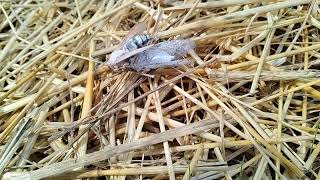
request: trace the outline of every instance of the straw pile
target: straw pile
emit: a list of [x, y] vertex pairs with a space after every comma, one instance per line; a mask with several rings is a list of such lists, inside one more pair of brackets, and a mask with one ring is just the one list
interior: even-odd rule
[[[319, 159], [320, 145], [318, 137], [320, 85], [318, 66], [320, 62], [319, 43], [320, 13], [318, 1], [306, 0], [283, 1], [271, 0], [237, 0], [205, 1], [195, 0], [175, 1], [121, 1], [107, 0], [41, 1], [23, 0], [19, 1], [2, 1], [0, 5], [1, 12], [0, 23], [0, 82], [1, 86], [0, 99], [0, 171], [4, 179], [37, 179], [50, 177], [71, 179], [104, 177], [114, 179], [176, 179], [248, 179], [295, 179], [301, 177], [319, 178]], [[180, 38], [190, 39], [196, 43], [196, 49], [187, 53], [191, 64], [176, 68], [157, 69], [146, 74], [130, 71], [115, 72], [105, 64], [110, 54], [134, 25], [139, 22], [146, 22], [149, 32], [155, 32], [160, 41]]]

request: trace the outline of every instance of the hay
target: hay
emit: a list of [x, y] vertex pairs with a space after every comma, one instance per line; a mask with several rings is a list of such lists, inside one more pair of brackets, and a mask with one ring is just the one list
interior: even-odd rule
[[[320, 18], [319, 1], [313, 0], [277, 1], [240, 0], [202, 1], [198, 0], [172, 1], [89, 1], [37, 1], [0, 1], [0, 67], [0, 145], [0, 171], [4, 179], [77, 178], [92, 178], [105, 177], [109, 179], [125, 178], [138, 179], [233, 179], [237, 178], [270, 179], [320, 178], [319, 163], [320, 143], [318, 135], [320, 93], [319, 88], [319, 36]], [[111, 53], [135, 24], [142, 21], [147, 23], [149, 32], [154, 34], [161, 41], [176, 39], [190, 39], [196, 43], [196, 49], [188, 53], [189, 65], [176, 68], [159, 69], [146, 73], [127, 71], [115, 72], [105, 64]]]

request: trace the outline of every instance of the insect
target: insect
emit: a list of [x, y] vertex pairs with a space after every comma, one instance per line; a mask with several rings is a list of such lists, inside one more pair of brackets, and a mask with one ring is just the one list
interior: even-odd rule
[[155, 69], [167, 67], [173, 67], [182, 65], [190, 63], [184, 57], [188, 51], [195, 48], [195, 44], [189, 40], [176, 40], [166, 41], [154, 44], [149, 44], [156, 39], [150, 35], [141, 33], [145, 30], [145, 23], [139, 23], [130, 30], [128, 34], [124, 39], [112, 53], [107, 63], [111, 68], [115, 70], [122, 69], [128, 69], [140, 72], [146, 72]]
[[146, 34], [140, 34], [142, 35], [137, 35], [130, 39], [128, 41], [124, 46], [125, 49], [129, 52], [137, 49], [142, 47], [152, 40], [152, 37], [150, 35]]

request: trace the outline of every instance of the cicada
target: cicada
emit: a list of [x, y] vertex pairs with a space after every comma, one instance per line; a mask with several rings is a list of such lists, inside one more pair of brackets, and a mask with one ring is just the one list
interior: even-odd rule
[[166, 41], [158, 43], [153, 43], [155, 40], [154, 36], [144, 33], [146, 27], [144, 23], [139, 23], [131, 29], [127, 35], [118, 46], [112, 53], [107, 63], [111, 68], [115, 70], [122, 69], [127, 69], [136, 71], [141, 72], [147, 72], [154, 69], [173, 67], [184, 65], [190, 62], [184, 58], [187, 52], [195, 48], [195, 44], [189, 40], [174, 40]]

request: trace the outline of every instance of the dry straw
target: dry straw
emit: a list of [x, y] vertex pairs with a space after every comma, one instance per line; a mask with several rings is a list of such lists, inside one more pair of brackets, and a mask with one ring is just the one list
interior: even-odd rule
[[[319, 125], [320, 73], [318, 69], [320, 63], [319, 42], [320, 12], [318, 0], [241, 0], [237, 1], [229, 0], [212, 1], [188, 0], [119, 1], [109, 0], [41, 1], [0, 1], [0, 171], [3, 179], [30, 179], [53, 178], [73, 179], [106, 177], [112, 179], [242, 179], [294, 179], [307, 177], [320, 180], [319, 161], [320, 146]], [[147, 31], [154, 34], [158, 41], [177, 39], [190, 39], [196, 43], [196, 50], [191, 50], [185, 58], [190, 64], [175, 68], [159, 69], [144, 73], [129, 71], [114, 71], [106, 66], [109, 56], [134, 25], [140, 22], [147, 23]]]

